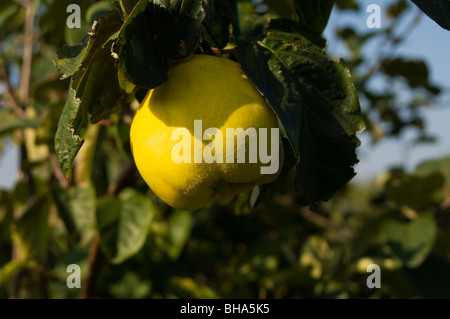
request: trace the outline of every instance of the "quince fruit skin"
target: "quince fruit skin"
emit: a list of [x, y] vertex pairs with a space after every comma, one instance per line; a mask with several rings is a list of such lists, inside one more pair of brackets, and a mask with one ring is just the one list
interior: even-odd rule
[[[283, 147], [279, 140], [279, 165], [276, 174], [261, 174], [260, 167], [265, 166], [258, 159], [257, 163], [249, 163], [248, 157], [249, 145], [246, 137], [246, 163], [237, 163], [236, 156], [238, 145], [234, 146], [235, 158], [234, 163], [226, 163], [226, 128], [255, 128], [258, 133], [258, 128], [267, 128], [267, 154], [271, 154], [271, 128], [278, 128], [277, 117], [265, 100], [240, 69], [239, 64], [228, 59], [205, 55], [194, 55], [188, 60], [172, 66], [168, 74], [168, 81], [149, 91], [136, 112], [131, 125], [130, 136], [132, 152], [138, 171], [151, 189], [159, 198], [172, 207], [183, 210], [193, 210], [201, 208], [215, 200], [225, 200], [238, 193], [250, 190], [254, 186], [275, 180], [281, 170], [283, 158]], [[189, 129], [192, 146], [194, 143], [194, 120], [202, 120], [203, 131], [208, 128], [219, 128], [223, 135], [223, 163], [194, 163], [194, 153], [191, 149], [192, 158], [191, 163], [175, 163], [171, 157], [172, 149], [180, 141], [171, 139], [173, 130], [180, 127]], [[212, 141], [202, 141], [202, 151], [206, 145]]]

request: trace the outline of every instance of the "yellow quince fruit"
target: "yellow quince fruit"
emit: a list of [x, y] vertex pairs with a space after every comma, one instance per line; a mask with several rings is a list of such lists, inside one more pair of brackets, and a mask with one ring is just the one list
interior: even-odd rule
[[276, 115], [263, 97], [239, 68], [239, 64], [228, 59], [205, 55], [194, 55], [189, 60], [176, 64], [170, 68], [167, 82], [149, 91], [136, 112], [132, 122], [130, 134], [132, 152], [137, 167], [142, 177], [156, 195], [169, 205], [177, 209], [194, 210], [202, 207], [215, 200], [224, 200], [240, 192], [247, 191], [257, 185], [273, 181], [278, 175], [281, 169], [283, 158], [283, 150], [279, 134], [278, 120]]

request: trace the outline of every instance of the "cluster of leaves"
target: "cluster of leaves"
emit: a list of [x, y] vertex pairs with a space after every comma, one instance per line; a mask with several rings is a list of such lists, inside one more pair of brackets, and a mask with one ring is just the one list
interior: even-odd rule
[[[133, 98], [139, 101], [148, 89], [153, 89], [167, 80], [167, 72], [171, 62], [183, 60], [198, 51], [209, 54], [230, 44], [236, 46], [235, 53], [230, 58], [238, 59], [244, 72], [266, 98], [280, 119], [289, 145], [286, 149], [288, 160], [285, 170], [296, 168], [297, 175], [296, 184], [299, 202], [303, 205], [312, 205], [330, 198], [337, 190], [354, 176], [353, 166], [357, 161], [355, 149], [360, 144], [355, 133], [365, 128], [360, 113], [358, 97], [347, 66], [343, 60], [336, 62], [328, 58], [325, 51], [325, 40], [321, 37], [335, 1], [323, 1], [313, 5], [306, 1], [294, 1], [294, 19], [272, 18], [267, 26], [266, 19], [241, 29], [238, 1], [202, 1], [198, 0], [180, 1], [115, 1], [116, 8], [110, 11], [94, 25], [90, 34], [81, 43], [61, 48], [58, 52], [59, 58], [54, 62], [65, 77], [72, 76], [69, 97], [63, 111], [55, 139], [55, 148], [62, 171], [67, 176], [73, 161], [84, 141], [84, 132], [88, 126], [108, 117]], [[252, 2], [240, 2], [243, 17], [254, 15]]]
[[[4, 0], [0, 5], [0, 76], [5, 88], [0, 94], [0, 138], [11, 138], [22, 151], [20, 173], [22, 177], [11, 191], [0, 191], [0, 297], [70, 298], [74, 297], [169, 298], [404, 297], [447, 296], [445, 291], [430, 289], [428, 274], [440, 277], [448, 268], [448, 186], [450, 182], [447, 160], [426, 163], [411, 175], [399, 171], [391, 173], [383, 185], [365, 190], [350, 187], [342, 188], [354, 175], [352, 166], [356, 163], [357, 132], [363, 128], [356, 89], [350, 76], [357, 66], [354, 62], [335, 61], [327, 56], [325, 42], [322, 35], [335, 1], [266, 1], [255, 4], [250, 1], [225, 0], [195, 1], [122, 0], [100, 1], [81, 0], [77, 2], [84, 14], [81, 29], [65, 29], [69, 1], [35, 0], [24, 1]], [[243, 70], [268, 100], [283, 124], [286, 155], [284, 172], [277, 182], [261, 190], [263, 195], [253, 208], [249, 203], [251, 194], [242, 194], [228, 203], [215, 203], [195, 213], [173, 210], [151, 193], [134, 166], [129, 147], [129, 130], [133, 111], [146, 92], [167, 80], [167, 71], [171, 63], [188, 58], [192, 54], [217, 54], [239, 61]], [[29, 93], [14, 74], [26, 74], [25, 56], [31, 53], [16, 49], [23, 41], [30, 10], [35, 13], [36, 25], [31, 54], [32, 62]], [[433, 93], [434, 86], [408, 73], [410, 60], [383, 62], [384, 73], [405, 78], [411, 87], [420, 87]], [[365, 286], [365, 264], [373, 261], [383, 267], [383, 288], [374, 292]], [[81, 265], [82, 290], [67, 289], [68, 264]], [[300, 207], [328, 199], [341, 189], [328, 203], [319, 205], [316, 212]], [[356, 1], [336, 1], [340, 9], [355, 8]], [[357, 88], [368, 96], [370, 91], [357, 83]], [[28, 93], [28, 99], [17, 98], [18, 93]]]

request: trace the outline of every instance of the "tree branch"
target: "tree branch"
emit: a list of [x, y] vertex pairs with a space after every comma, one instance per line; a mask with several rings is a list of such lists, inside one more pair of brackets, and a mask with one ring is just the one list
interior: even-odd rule
[[11, 84], [8, 72], [5, 66], [0, 67], [0, 79], [4, 82], [6, 86], [6, 90], [5, 92], [9, 103], [6, 103], [7, 108], [8, 107], [20, 118], [24, 116], [24, 112], [20, 105], [20, 104], [15, 95], [14, 89]]

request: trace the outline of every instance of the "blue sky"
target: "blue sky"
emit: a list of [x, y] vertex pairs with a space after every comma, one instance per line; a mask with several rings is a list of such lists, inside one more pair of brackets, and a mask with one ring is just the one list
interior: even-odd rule
[[[377, 176], [390, 167], [400, 165], [412, 170], [416, 165], [424, 160], [450, 154], [450, 94], [446, 94], [436, 105], [423, 111], [423, 115], [426, 121], [430, 133], [438, 138], [438, 143], [409, 147], [410, 134], [406, 134], [399, 140], [385, 140], [375, 146], [368, 143], [369, 139], [365, 133], [359, 134], [362, 144], [358, 150], [360, 162], [356, 167], [357, 175], [353, 181], [364, 181]], [[439, 85], [450, 92], [450, 66], [448, 59], [450, 52], [450, 31], [444, 30], [428, 17], [424, 15], [415, 29], [397, 51], [398, 55], [414, 58], [420, 58], [427, 62], [430, 72], [431, 82]], [[333, 55], [345, 57], [346, 53], [344, 46], [334, 35], [334, 29], [338, 26], [350, 25], [362, 31], [369, 31], [366, 25], [366, 20], [369, 14], [365, 9], [370, 4], [379, 4], [383, 13], [391, 1], [387, 0], [377, 1], [359, 1], [363, 3], [359, 12], [344, 13], [337, 10], [333, 11], [330, 21], [324, 35], [328, 41], [328, 52]], [[0, 188], [7, 188], [12, 186], [17, 175], [19, 155], [16, 149], [10, 145], [5, 148], [0, 165]], [[406, 26], [419, 10], [412, 4], [412, 8], [403, 21]], [[387, 21], [382, 17], [381, 28], [387, 27]], [[369, 55], [372, 48], [369, 45]]]
[[[398, 56], [421, 59], [427, 63], [430, 73], [431, 83], [441, 86], [446, 92], [438, 102], [430, 108], [424, 109], [422, 113], [425, 119], [429, 133], [438, 138], [438, 143], [412, 146], [410, 142], [413, 136], [411, 132], [407, 132], [399, 139], [386, 139], [375, 146], [368, 143], [369, 139], [366, 133], [359, 134], [362, 144], [358, 150], [360, 162], [356, 167], [357, 175], [353, 181], [364, 181], [374, 178], [390, 167], [402, 166], [409, 170], [413, 170], [420, 162], [428, 159], [450, 155], [450, 76], [450, 66], [448, 59], [450, 52], [450, 32], [442, 28], [424, 14], [418, 24], [396, 52]], [[366, 7], [370, 4], [374, 3], [379, 5], [382, 12], [385, 12], [388, 5], [394, 1], [383, 0], [379, 1], [359, 1], [364, 3], [358, 13], [333, 10], [330, 20], [324, 35], [328, 41], [328, 54], [345, 57], [346, 53], [344, 45], [334, 35], [334, 28], [349, 25], [363, 32], [369, 32], [366, 22], [367, 17], [371, 14], [366, 12]], [[411, 4], [411, 8], [401, 22], [400, 30], [404, 30], [410, 22], [421, 10]], [[365, 51], [370, 57], [371, 50], [376, 51], [376, 42]], [[381, 28], [387, 27], [388, 21], [382, 16]]]

